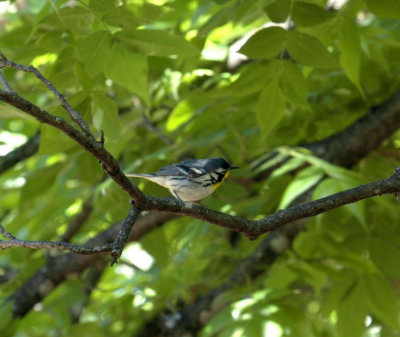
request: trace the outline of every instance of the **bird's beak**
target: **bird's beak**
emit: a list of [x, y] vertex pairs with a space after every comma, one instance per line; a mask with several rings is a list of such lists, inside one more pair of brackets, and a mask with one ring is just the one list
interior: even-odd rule
[[233, 166], [232, 167], [231, 166], [229, 170], [238, 169], [241, 167]]

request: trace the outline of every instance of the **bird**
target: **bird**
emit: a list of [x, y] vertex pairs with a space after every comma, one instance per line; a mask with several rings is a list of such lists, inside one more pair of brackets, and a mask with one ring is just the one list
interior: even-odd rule
[[217, 157], [212, 158], [198, 159], [188, 159], [181, 162], [168, 165], [160, 168], [157, 172], [151, 173], [127, 173], [126, 177], [137, 177], [146, 179], [167, 188], [174, 197], [181, 201], [198, 201], [213, 193], [215, 189], [219, 187], [228, 176], [230, 171], [239, 167], [230, 165], [225, 159]]

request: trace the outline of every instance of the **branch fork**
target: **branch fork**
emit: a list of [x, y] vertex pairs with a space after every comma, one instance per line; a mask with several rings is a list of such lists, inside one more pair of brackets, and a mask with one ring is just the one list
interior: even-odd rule
[[0, 80], [6, 90], [0, 90], [0, 99], [32, 116], [36, 117], [39, 121], [53, 126], [74, 140], [95, 157], [99, 160], [101, 166], [107, 173], [133, 200], [132, 208], [126, 218], [114, 243], [92, 248], [79, 246], [64, 242], [38, 241], [25, 241], [17, 239], [0, 225], [0, 232], [9, 240], [0, 242], [0, 248], [4, 249], [19, 246], [27, 247], [35, 249], [44, 247], [70, 251], [80, 254], [90, 254], [111, 251], [112, 258], [111, 262], [112, 266], [121, 255], [124, 245], [133, 226], [142, 211], [155, 210], [189, 216], [198, 219], [239, 232], [251, 239], [255, 239], [262, 234], [276, 229], [292, 221], [316, 215], [341, 206], [374, 196], [393, 193], [400, 193], [400, 168], [389, 178], [363, 185], [325, 197], [321, 199], [288, 208], [258, 220], [247, 219], [222, 213], [191, 202], [182, 202], [173, 198], [159, 198], [144, 195], [124, 174], [121, 170], [118, 161], [104, 148], [104, 135], [102, 131], [98, 142], [91, 133], [88, 125], [78, 112], [71, 107], [67, 101], [48, 79], [43, 76], [35, 67], [18, 64], [8, 60], [0, 51], [0, 69], [6, 67], [33, 74], [53, 93], [62, 106], [68, 113], [71, 119], [80, 129], [74, 127], [59, 116], [55, 116], [29, 102], [13, 91], [4, 76], [0, 73]]

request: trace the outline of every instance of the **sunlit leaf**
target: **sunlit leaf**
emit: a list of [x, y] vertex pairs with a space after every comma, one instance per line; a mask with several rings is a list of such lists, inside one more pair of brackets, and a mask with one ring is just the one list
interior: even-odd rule
[[112, 139], [118, 138], [120, 131], [121, 127], [120, 122], [118, 116], [118, 111], [117, 107], [113, 101], [108, 97], [101, 92], [93, 92], [91, 96], [93, 101], [93, 123], [95, 127], [99, 130], [103, 130], [106, 137], [110, 137]]
[[122, 85], [138, 95], [147, 102], [147, 74], [148, 72], [147, 57], [143, 55], [133, 53], [117, 42], [115, 42], [112, 47], [110, 61], [108, 65], [105, 69], [105, 74], [114, 81], [121, 85]]
[[110, 34], [106, 31], [97, 31], [86, 38], [82, 42], [79, 47], [78, 51], [81, 61], [85, 64], [85, 68], [88, 73], [92, 77], [104, 71], [106, 66], [109, 62], [111, 53], [111, 38]]
[[194, 94], [179, 103], [172, 112], [169, 116], [168, 120], [166, 124], [166, 131], [174, 131], [185, 123], [189, 121], [196, 113], [200, 113], [207, 105], [207, 97], [203, 94]]
[[279, 208], [280, 209], [286, 208], [294, 199], [316, 184], [324, 175], [321, 169], [314, 167], [310, 167], [301, 171], [287, 188], [282, 198], [280, 203]]

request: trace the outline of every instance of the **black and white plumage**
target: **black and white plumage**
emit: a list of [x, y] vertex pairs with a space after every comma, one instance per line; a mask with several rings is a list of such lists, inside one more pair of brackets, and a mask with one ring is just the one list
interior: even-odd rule
[[166, 188], [177, 198], [183, 201], [196, 201], [204, 198], [212, 193], [223, 181], [229, 174], [229, 170], [237, 168], [230, 166], [228, 162], [222, 158], [194, 159], [185, 160], [179, 163], [165, 166], [156, 172], [147, 174], [141, 174], [135, 173], [125, 174], [129, 177], [139, 177], [144, 178], [160, 185]]

